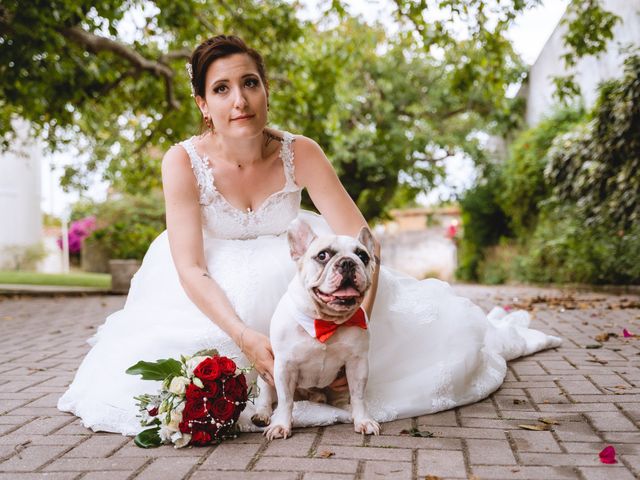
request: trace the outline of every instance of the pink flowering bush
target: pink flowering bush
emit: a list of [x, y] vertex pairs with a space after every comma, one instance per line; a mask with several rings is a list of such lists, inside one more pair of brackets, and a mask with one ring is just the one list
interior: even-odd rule
[[[82, 248], [83, 241], [96, 229], [96, 220], [95, 216], [89, 216], [72, 222], [69, 228], [68, 233], [69, 252], [73, 254], [79, 254]], [[57, 242], [59, 247], [62, 248], [62, 237], [60, 237]]]

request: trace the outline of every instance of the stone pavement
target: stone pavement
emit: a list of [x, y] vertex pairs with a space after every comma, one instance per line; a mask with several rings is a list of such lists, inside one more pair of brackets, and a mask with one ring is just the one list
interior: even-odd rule
[[[349, 424], [296, 430], [292, 439], [266, 442], [260, 434], [247, 434], [216, 447], [176, 450], [168, 446], [152, 450], [139, 449], [125, 436], [87, 431], [75, 417], [60, 412], [54, 407], [88, 348], [85, 341], [108, 314], [121, 307], [125, 297], [109, 296], [67, 297], [22, 297], [0, 299], [0, 480], [39, 479], [61, 480], [176, 479], [407, 479], [543, 479], [622, 480], [638, 478], [640, 471], [640, 338], [622, 338], [623, 327], [640, 334], [639, 297], [584, 293], [568, 296], [566, 292], [527, 288], [458, 286], [457, 290], [488, 309], [492, 305], [517, 305], [533, 310], [534, 326], [565, 338], [562, 347], [511, 362], [505, 384], [483, 402], [445, 412], [387, 423], [378, 437], [359, 437]], [[607, 444], [616, 447], [618, 464], [603, 465], [597, 455]], [[420, 437], [406, 433], [414, 429], [426, 436]], [[525, 430], [518, 425], [530, 425], [541, 430]], [[549, 425], [539, 421], [539, 417], [556, 424]]]

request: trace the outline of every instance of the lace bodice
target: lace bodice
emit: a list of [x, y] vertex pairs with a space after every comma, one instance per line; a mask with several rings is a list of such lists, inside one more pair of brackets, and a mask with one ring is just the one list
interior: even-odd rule
[[285, 179], [285, 184], [282, 189], [272, 194], [254, 211], [243, 211], [232, 205], [225, 198], [216, 188], [213, 170], [206, 155], [202, 157], [197, 153], [193, 141], [195, 136], [180, 143], [189, 155], [192, 167], [199, 189], [203, 229], [206, 235], [216, 238], [233, 239], [248, 239], [266, 235], [279, 235], [285, 232], [289, 224], [298, 215], [301, 198], [301, 188], [295, 183], [294, 168], [294, 155], [292, 145], [294, 138], [292, 134], [285, 132], [279, 157], [283, 163]]

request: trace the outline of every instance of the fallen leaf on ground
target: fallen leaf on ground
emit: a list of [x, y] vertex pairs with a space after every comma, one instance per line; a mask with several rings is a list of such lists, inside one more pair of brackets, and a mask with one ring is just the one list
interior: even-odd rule
[[597, 363], [604, 365], [608, 364], [608, 361], [604, 360], [596, 359], [587, 359], [588, 362]]
[[401, 430], [399, 434], [407, 434], [414, 437], [420, 437], [429, 438], [434, 436], [435, 435], [431, 432], [427, 431], [420, 431], [419, 429], [415, 428], [408, 429], [410, 430], [405, 429]]
[[623, 328], [623, 337], [626, 338], [635, 337], [635, 335], [631, 333], [625, 328], [624, 330]]
[[434, 475], [426, 475], [424, 480], [442, 480], [441, 477]]
[[617, 463], [616, 456], [616, 452], [613, 446], [609, 445], [602, 450], [599, 454], [600, 462], [606, 464], [613, 464]]
[[537, 425], [519, 424], [518, 427], [525, 430], [538, 431], [546, 431], [551, 429], [551, 426], [545, 424], [541, 425]]
[[557, 420], [548, 418], [538, 418], [538, 421], [545, 424], [550, 425], [560, 425], [560, 424]]
[[601, 342], [608, 341], [610, 337], [611, 338], [616, 338], [619, 336], [615, 333], [611, 332], [601, 332], [601, 333], [595, 336], [595, 340]]
[[323, 451], [321, 451], [317, 456], [321, 458], [329, 458], [335, 455], [335, 453], [331, 451], [325, 450]]
[[597, 349], [602, 348], [602, 345], [600, 344], [589, 344], [584, 347], [587, 349]]
[[518, 405], [522, 404], [526, 404], [526, 400], [518, 399], [513, 399], [513, 404]]

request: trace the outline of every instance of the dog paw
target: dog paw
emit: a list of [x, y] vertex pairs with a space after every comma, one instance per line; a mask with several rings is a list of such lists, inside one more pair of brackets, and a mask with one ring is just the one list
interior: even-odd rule
[[365, 418], [354, 422], [354, 428], [355, 432], [363, 434], [368, 434], [379, 435], [380, 431], [380, 427], [378, 423], [371, 419]]
[[269, 425], [270, 423], [270, 415], [265, 414], [255, 413], [251, 418], [252, 423], [257, 426], [260, 427], [265, 427]]
[[291, 428], [284, 425], [278, 424], [272, 424], [265, 429], [263, 433], [269, 441], [270, 440], [281, 438], [285, 439], [291, 436]]

